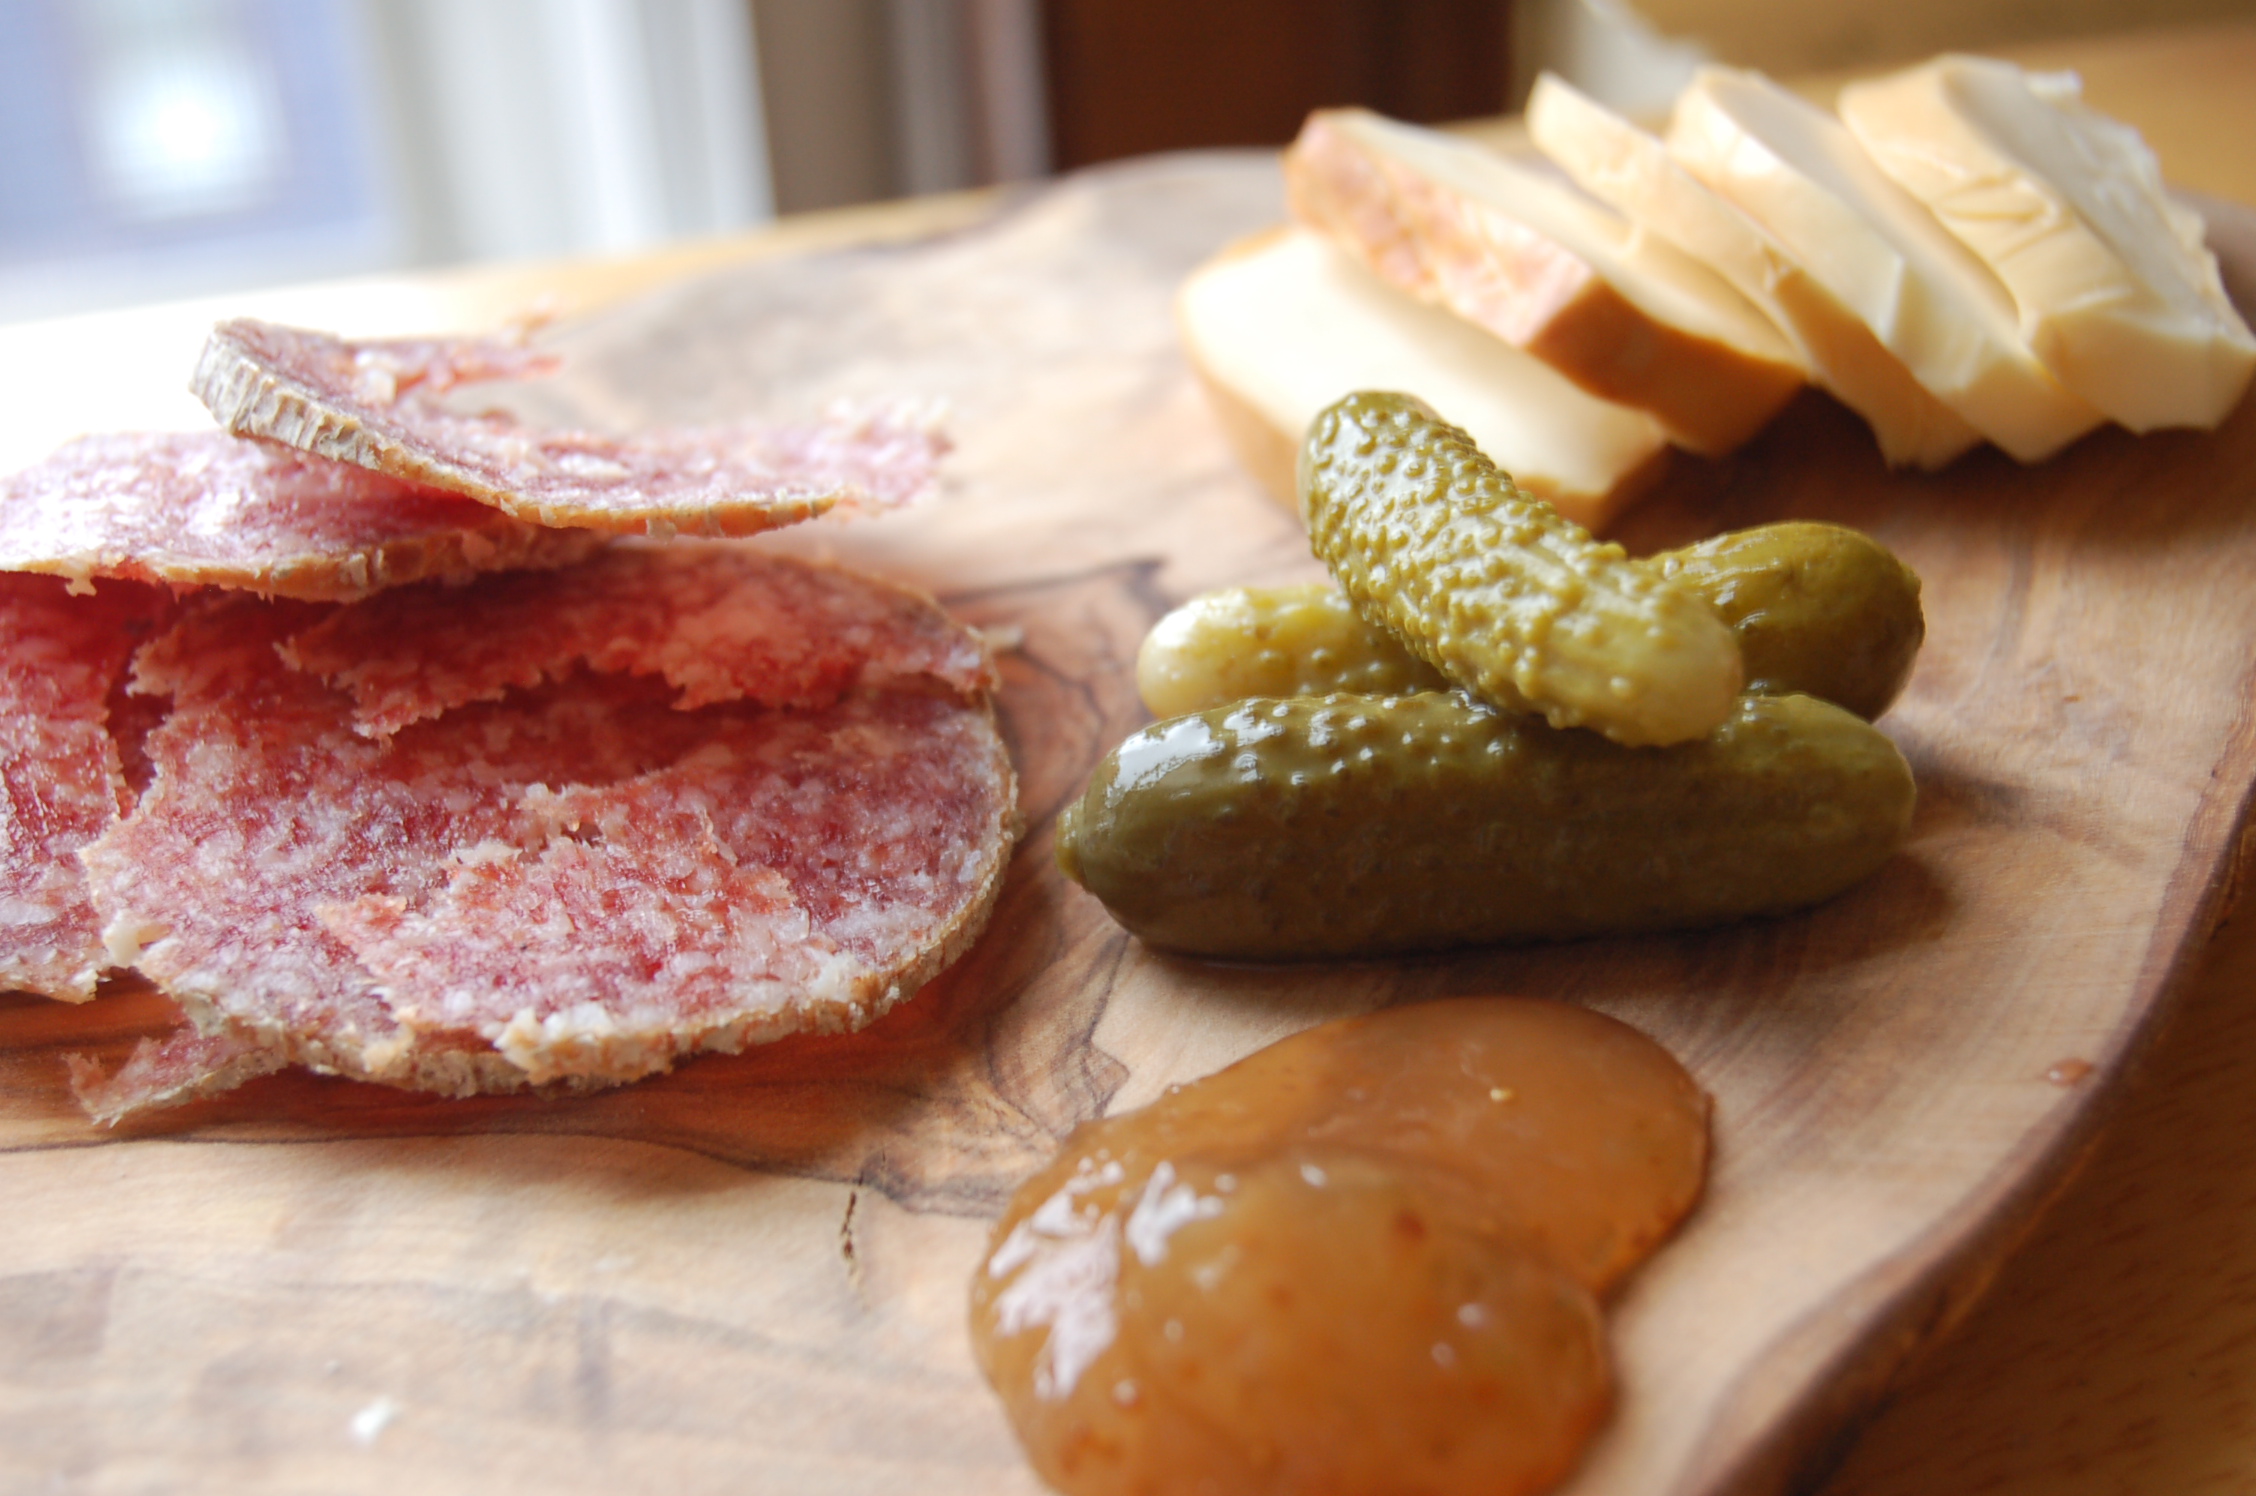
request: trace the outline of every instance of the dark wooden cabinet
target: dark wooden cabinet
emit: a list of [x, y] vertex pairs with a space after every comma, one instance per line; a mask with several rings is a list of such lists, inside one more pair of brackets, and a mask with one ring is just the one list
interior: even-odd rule
[[1507, 99], [1509, 0], [1041, 0], [1053, 163], [1061, 169], [1158, 150], [1225, 145], [1278, 145], [1290, 140], [1310, 108], [1356, 102], [1405, 119], [1430, 122], [1499, 112]]

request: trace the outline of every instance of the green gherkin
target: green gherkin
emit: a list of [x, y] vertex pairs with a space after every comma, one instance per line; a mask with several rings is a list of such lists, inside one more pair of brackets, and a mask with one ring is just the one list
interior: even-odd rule
[[1057, 861], [1129, 930], [1155, 946], [1201, 956], [1266, 960], [1362, 957], [1479, 944], [1698, 927], [1800, 908], [1834, 896], [1875, 871], [1906, 836], [1916, 795], [1908, 765], [1887, 737], [1845, 710], [1803, 696], [1743, 697], [1709, 737], [1661, 749], [1631, 749], [1494, 710], [1459, 693], [1254, 700], [1160, 723], [1133, 735], [1105, 760], [1058, 824]]
[[1300, 458], [1300, 488], [1311, 544], [1366, 619], [1394, 633], [1452, 681], [1507, 710], [1539, 713], [1555, 727], [1587, 726], [1625, 745], [1667, 744], [1700, 738], [1724, 720], [1743, 682], [1735, 637], [1697, 597], [1526, 496], [1465, 436], [1411, 396], [1361, 392], [1330, 406], [1312, 422]]
[[[1860, 532], [1825, 523], [1790, 521], [1727, 534], [1641, 560], [1695, 593], [1737, 635], [1751, 692], [1815, 695], [1874, 721], [1893, 702], [1908, 678], [1924, 634], [1919, 578], [1887, 549]], [[1148, 708], [1160, 718], [1199, 711], [1255, 696], [1405, 693], [1446, 688], [1446, 682], [1389, 632], [1366, 621], [1334, 584], [1320, 582], [1267, 588], [1226, 588], [1200, 595], [1163, 618], [1149, 633], [1137, 657], [1138, 685]]]
[[1750, 690], [1774, 695], [1795, 692], [1819, 696], [1873, 721], [1886, 711], [1906, 684], [1925, 634], [1919, 578], [1886, 548], [1859, 531], [1824, 523], [1789, 521], [1726, 534], [1654, 556], [1645, 563], [1698, 594], [1738, 637]]

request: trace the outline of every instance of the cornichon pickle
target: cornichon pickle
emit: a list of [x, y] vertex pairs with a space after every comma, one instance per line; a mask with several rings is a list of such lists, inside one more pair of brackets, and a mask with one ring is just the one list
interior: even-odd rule
[[1493, 709], [1455, 691], [1396, 698], [1348, 695], [1248, 702], [1156, 724], [1130, 737], [1101, 766], [1058, 824], [1058, 863], [1131, 931], [1157, 947], [1212, 957], [1254, 959], [1336, 958], [1710, 925], [1817, 904], [1871, 874], [1905, 837], [1915, 799], [1911, 771], [1891, 741], [1851, 713], [1808, 697], [1739, 697], [1726, 721], [1702, 740], [1658, 749], [1632, 749]]
[[1247, 698], [1349, 693], [1387, 695], [1446, 689], [1446, 680], [1391, 636], [1364, 621], [1337, 586], [1320, 582], [1265, 588], [1227, 588], [1203, 594], [1164, 616], [1145, 637], [1135, 664], [1140, 697], [1156, 717], [1172, 717]]
[[1742, 685], [1743, 672], [1735, 637], [1697, 597], [1521, 492], [1468, 438], [1412, 396], [1361, 392], [1331, 405], [1313, 420], [1301, 452], [1299, 482], [1311, 544], [1356, 606], [1456, 683], [1509, 710], [1539, 713], [1555, 726], [1587, 726], [1625, 745], [1663, 744], [1697, 739], [1725, 720]]
[[1871, 721], [1891, 706], [1907, 680], [1925, 634], [1918, 577], [1886, 548], [1857, 530], [1815, 522], [1784, 522], [1731, 533], [1649, 558], [1647, 564], [1695, 591], [1738, 637], [1750, 690], [1773, 694], [1797, 692], [1823, 697]]
[[[1924, 634], [1917, 576], [1884, 547], [1856, 530], [1815, 522], [1783, 522], [1721, 536], [1643, 560], [1697, 594], [1737, 634], [1751, 692], [1816, 695], [1872, 720], [1887, 710], [1908, 677]], [[1155, 624], [1138, 655], [1137, 675], [1144, 701], [1157, 717], [1176, 716], [1255, 696], [1317, 695], [1337, 691], [1379, 694], [1438, 689], [1443, 680], [1389, 633], [1366, 622], [1331, 583], [1282, 587], [1221, 589], [1193, 599]]]

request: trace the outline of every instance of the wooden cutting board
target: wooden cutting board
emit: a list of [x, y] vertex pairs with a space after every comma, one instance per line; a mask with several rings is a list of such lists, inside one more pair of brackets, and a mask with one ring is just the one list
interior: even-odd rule
[[[1327, 1016], [1444, 994], [1517, 991], [1589, 1003], [1665, 1041], [1715, 1096], [1717, 1161], [1707, 1201], [1615, 1306], [1624, 1401], [1569, 1489], [1578, 1496], [1774, 1492], [1817, 1469], [1894, 1370], [1969, 1301], [2086, 1144], [2214, 918], [2256, 770], [2256, 405], [2214, 435], [2101, 433], [2034, 470], [1982, 452], [1935, 478], [1888, 475], [1855, 420], [1813, 395], [1731, 462], [1689, 463], [1623, 529], [1635, 549], [1788, 515], [1841, 520], [1877, 533], [1925, 576], [1930, 640], [1907, 699], [1884, 721], [1919, 773], [1922, 800], [1911, 846], [1872, 882], [1809, 916], [1716, 932], [1349, 967], [1219, 968], [1151, 955], [1052, 868], [1051, 818], [1100, 755], [1142, 719], [1128, 671], [1141, 632], [1171, 603], [1207, 586], [1314, 576], [1297, 524], [1234, 469], [1174, 348], [1167, 301], [1193, 262], [1280, 213], [1271, 162], [1228, 156], [1163, 160], [1076, 179], [947, 239], [747, 266], [554, 332], [573, 372], [513, 403], [601, 425], [701, 419], [907, 390], [946, 398], [960, 443], [944, 500], [915, 513], [810, 528], [772, 542], [914, 579], [1010, 642], [1002, 707], [1022, 773], [1029, 832], [990, 932], [958, 968], [864, 1035], [791, 1041], [592, 1098], [446, 1101], [291, 1075], [112, 1134], [88, 1127], [62, 1085], [64, 1052], [117, 1056], [168, 1021], [161, 1000], [126, 986], [83, 1008], [0, 997], [0, 1486], [74, 1491], [1021, 1492], [1037, 1490], [967, 1355], [962, 1299], [991, 1215], [1065, 1130]], [[2256, 216], [2219, 208], [2215, 236], [2233, 274], [2256, 287]]]

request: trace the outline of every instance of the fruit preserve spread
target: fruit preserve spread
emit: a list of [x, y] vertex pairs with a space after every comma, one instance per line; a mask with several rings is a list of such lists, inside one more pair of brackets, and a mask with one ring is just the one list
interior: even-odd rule
[[1500, 998], [1447, 1000], [1319, 1026], [1135, 1111], [1086, 1125], [1012, 1200], [971, 1287], [973, 1343], [1040, 1475], [1067, 1493], [1538, 1491], [1564, 1477], [1611, 1402], [1601, 1297], [1688, 1212], [1701, 1190], [1707, 1147], [1707, 1098], [1667, 1053], [1625, 1024], [1566, 1004]]

